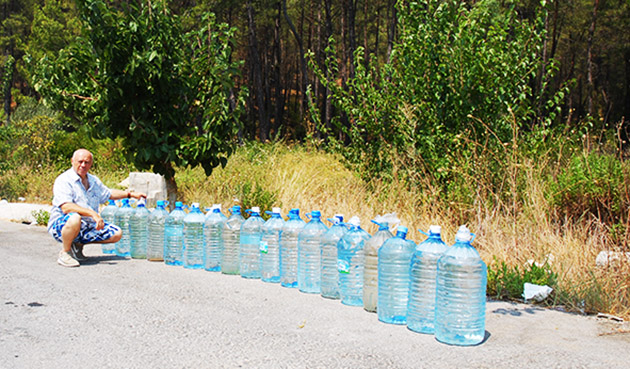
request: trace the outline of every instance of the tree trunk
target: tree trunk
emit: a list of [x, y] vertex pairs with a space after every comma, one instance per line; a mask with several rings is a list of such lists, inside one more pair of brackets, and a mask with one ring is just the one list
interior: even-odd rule
[[280, 137], [280, 133], [279, 131], [283, 124], [284, 104], [283, 86], [281, 72], [282, 54], [281, 31], [282, 3], [278, 0], [276, 4], [277, 10], [277, 16], [275, 20], [274, 34], [273, 61], [274, 91], [275, 112], [273, 126], [272, 126], [274, 137]]
[[5, 120], [6, 118], [5, 124], [8, 126], [10, 123], [11, 107], [12, 97], [11, 92], [11, 88], [13, 84], [13, 79], [15, 67], [15, 60], [11, 54], [6, 54], [6, 60], [5, 65], [2, 72], [4, 78], [2, 82], [3, 84], [4, 106]]
[[593, 97], [594, 91], [593, 68], [593, 42], [596, 25], [597, 15], [599, 0], [594, 0], [590, 26], [589, 29], [587, 45], [587, 112], [589, 116], [593, 116]]
[[[332, 92], [330, 88], [326, 86], [325, 91], [324, 116], [324, 124], [329, 130], [332, 117], [332, 105], [331, 96]], [[333, 30], [332, 20], [331, 1], [329, 0], [325, 0], [325, 33], [326, 45], [328, 45], [328, 41], [332, 34]], [[329, 69], [327, 68], [325, 72], [326, 80], [329, 81], [335, 76], [331, 76]], [[323, 58], [328, 58], [329, 56], [327, 53]]]
[[387, 62], [390, 62], [391, 54], [393, 50], [394, 40], [395, 42], [396, 36], [397, 22], [397, 18], [396, 1], [391, 1], [389, 4], [388, 14], [390, 14], [390, 24], [388, 29], [387, 52], [386, 58]]
[[254, 10], [251, 1], [247, 0], [247, 8], [249, 32], [249, 41], [251, 60], [251, 66], [253, 74], [253, 80], [257, 106], [258, 110], [259, 126], [259, 138], [261, 142], [265, 142], [268, 140], [269, 128], [269, 121], [266, 109], [264, 95], [265, 97], [265, 92], [262, 79], [262, 69], [258, 47]]
[[626, 79], [624, 89], [624, 99], [625, 103], [623, 104], [624, 108], [622, 112], [626, 119], [627, 124], [630, 124], [630, 49], [625, 52], [624, 56], [625, 64], [625, 73]]
[[348, 79], [350, 80], [354, 78], [354, 68], [355, 70], [354, 61], [354, 54], [356, 50], [357, 46], [356, 37], [356, 29], [355, 25], [356, 21], [356, 0], [349, 0], [348, 3], [347, 19], [348, 29], [348, 68]]
[[178, 187], [175, 178], [175, 172], [171, 162], [167, 162], [163, 164], [164, 170], [165, 168], [165, 173], [162, 173], [164, 176], [166, 184], [168, 205], [170, 210], [173, 210], [178, 197]]
[[285, 19], [288, 25], [290, 30], [294, 37], [298, 45], [301, 78], [300, 80], [301, 82], [299, 87], [300, 89], [299, 93], [301, 97], [300, 102], [300, 115], [303, 115], [305, 104], [306, 91], [306, 87], [308, 82], [307, 75], [307, 71], [303, 43], [301, 35], [297, 33], [296, 29], [291, 19], [288, 14], [287, 9], [287, 5], [286, 0], [283, 0], [283, 10]]
[[368, 14], [369, 14], [368, 0], [363, 0], [364, 10], [364, 20], [363, 31], [365, 59], [365, 65], [366, 69], [369, 65], [370, 61], [370, 51], [368, 38], [369, 20]]

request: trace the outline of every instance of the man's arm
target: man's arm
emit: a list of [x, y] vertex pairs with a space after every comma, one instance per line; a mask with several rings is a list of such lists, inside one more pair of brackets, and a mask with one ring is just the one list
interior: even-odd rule
[[91, 209], [82, 207], [74, 203], [70, 202], [66, 202], [60, 206], [63, 213], [66, 214], [73, 212], [77, 213], [82, 216], [91, 217], [95, 221], [96, 225], [96, 229], [101, 230], [104, 226], [104, 221], [98, 213]]
[[137, 199], [146, 198], [146, 194], [140, 192], [130, 191], [126, 191], [115, 189], [111, 189], [111, 192], [110, 199], [115, 200], [126, 198], [133, 198]]

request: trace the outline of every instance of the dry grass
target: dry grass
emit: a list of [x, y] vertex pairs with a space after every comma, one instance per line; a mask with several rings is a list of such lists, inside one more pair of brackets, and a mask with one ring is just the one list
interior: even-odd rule
[[[285, 215], [291, 207], [299, 207], [303, 213], [313, 210], [320, 210], [325, 218], [341, 212], [347, 218], [356, 215], [361, 218], [363, 227], [373, 234], [377, 228], [369, 221], [377, 215], [396, 211], [403, 225], [410, 228], [409, 237], [418, 243], [426, 238], [416, 230], [427, 230], [430, 224], [442, 225], [444, 240], [451, 245], [463, 212], [467, 214], [469, 227], [477, 236], [475, 244], [486, 263], [491, 264], [495, 261], [504, 261], [509, 265], [524, 265], [531, 260], [541, 263], [547, 261], [559, 276], [555, 303], [565, 305], [572, 310], [591, 312], [605, 312], [630, 318], [630, 266], [625, 264], [603, 270], [595, 267], [595, 259], [599, 251], [610, 248], [606, 227], [593, 221], [565, 222], [559, 224], [552, 215], [554, 211], [547, 198], [543, 168], [548, 163], [527, 161], [520, 158], [514, 162], [514, 174], [526, 179], [520, 190], [523, 195], [512, 203], [489, 206], [488, 192], [477, 191], [474, 208], [462, 209], [452, 205], [429, 200], [431, 197], [399, 181], [384, 182], [374, 181], [368, 185], [350, 170], [344, 167], [337, 156], [301, 146], [289, 146], [277, 144], [244, 147], [231, 157], [226, 168], [217, 170], [207, 178], [199, 168], [179, 170], [177, 177], [182, 198], [189, 202], [200, 201], [204, 206], [219, 202], [226, 209], [234, 204], [240, 184], [245, 181], [254, 182], [277, 196], [276, 206], [281, 206]], [[479, 182], [480, 188], [487, 185]]]

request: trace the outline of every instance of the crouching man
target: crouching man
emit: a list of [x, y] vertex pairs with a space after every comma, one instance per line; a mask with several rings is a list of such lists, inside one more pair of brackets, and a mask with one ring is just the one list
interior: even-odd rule
[[93, 163], [93, 156], [87, 149], [80, 149], [74, 152], [71, 161], [72, 167], [57, 177], [53, 189], [53, 204], [48, 225], [48, 232], [58, 241], [62, 243], [62, 249], [59, 254], [57, 262], [61, 265], [67, 267], [79, 267], [79, 261], [88, 260], [83, 254], [83, 245], [90, 243], [113, 243], [119, 241], [122, 236], [122, 230], [114, 224], [105, 223], [98, 212], [100, 205], [110, 199], [115, 200], [125, 198], [147, 198], [144, 193], [107, 188], [98, 177], [88, 173]]

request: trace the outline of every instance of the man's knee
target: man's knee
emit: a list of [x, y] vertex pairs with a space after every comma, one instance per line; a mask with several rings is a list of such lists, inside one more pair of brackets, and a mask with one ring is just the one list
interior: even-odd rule
[[114, 233], [112, 237], [111, 237], [106, 241], [109, 243], [114, 243], [119, 241], [122, 237], [122, 230], [120, 229]]
[[81, 217], [80, 215], [76, 213], [72, 213], [69, 217], [67, 221], [65, 226], [69, 226], [73, 228], [75, 227], [79, 227], [80, 229], [81, 223]]
[[76, 236], [79, 232], [81, 227], [81, 216], [76, 213], [72, 213], [68, 218], [68, 219], [62, 229], [62, 233], [71, 233]]

